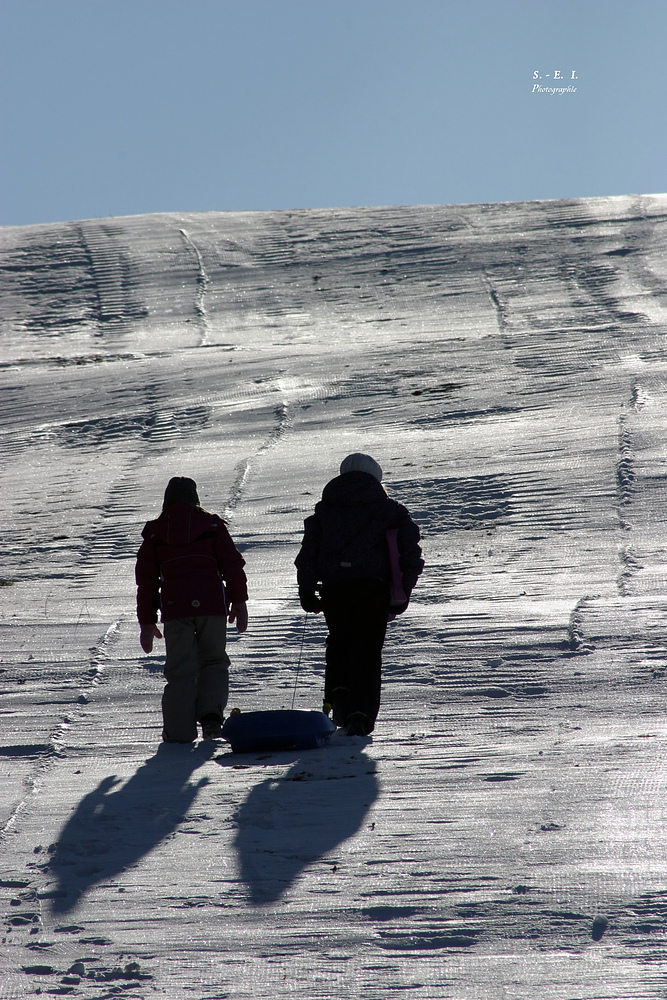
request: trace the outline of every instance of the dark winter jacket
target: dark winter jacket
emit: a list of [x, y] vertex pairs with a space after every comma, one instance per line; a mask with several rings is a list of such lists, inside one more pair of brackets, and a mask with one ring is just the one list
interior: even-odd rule
[[364, 472], [348, 472], [334, 479], [327, 484], [313, 514], [305, 520], [302, 546], [295, 561], [299, 589], [313, 593], [318, 585], [357, 579], [377, 579], [389, 583], [391, 576], [386, 531], [392, 528], [398, 529], [399, 562], [405, 594], [408, 598], [424, 566], [419, 540], [419, 530], [405, 507], [387, 496], [383, 486], [374, 476]]
[[243, 558], [234, 545], [223, 520], [219, 517], [187, 503], [174, 503], [165, 508], [160, 517], [147, 523], [142, 532], [143, 542], [138, 552], [135, 573], [137, 585], [137, 617], [141, 624], [156, 623], [158, 607], [163, 621], [187, 617], [226, 614], [228, 603], [247, 601], [247, 589]]

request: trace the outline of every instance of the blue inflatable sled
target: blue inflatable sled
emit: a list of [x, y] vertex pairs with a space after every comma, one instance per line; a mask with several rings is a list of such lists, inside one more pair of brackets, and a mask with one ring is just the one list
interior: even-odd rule
[[271, 710], [232, 714], [224, 723], [221, 737], [231, 744], [232, 752], [243, 753], [262, 751], [315, 749], [327, 742], [337, 725], [323, 712], [307, 710]]

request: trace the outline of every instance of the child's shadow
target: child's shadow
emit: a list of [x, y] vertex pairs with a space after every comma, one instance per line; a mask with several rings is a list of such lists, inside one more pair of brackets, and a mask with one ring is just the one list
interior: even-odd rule
[[119, 789], [111, 791], [122, 780], [114, 776], [106, 777], [96, 789], [84, 797], [64, 827], [54, 848], [49, 867], [58, 880], [51, 908], [54, 913], [66, 913], [72, 910], [93, 885], [109, 879], [126, 870], [172, 834], [184, 818], [202, 786], [209, 782], [207, 777], [194, 784], [189, 781], [194, 771], [208, 761], [214, 752], [212, 745], [201, 744], [196, 748], [166, 744], [162, 744], [156, 753]]
[[[275, 902], [292, 884], [304, 869], [323, 857], [358, 831], [370, 807], [379, 795], [374, 763], [361, 752], [353, 759], [338, 763], [325, 775], [309, 773], [307, 757], [296, 763], [281, 779], [269, 778], [253, 788], [236, 814], [237, 832], [234, 843], [238, 855], [241, 877], [247, 887], [252, 905], [265, 905]], [[335, 871], [333, 859], [330, 870]]]

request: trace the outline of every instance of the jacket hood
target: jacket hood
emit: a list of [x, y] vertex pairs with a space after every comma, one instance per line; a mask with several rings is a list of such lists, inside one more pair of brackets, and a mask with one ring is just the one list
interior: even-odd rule
[[220, 521], [217, 516], [185, 502], [178, 502], [169, 505], [158, 518], [147, 523], [142, 533], [143, 537], [157, 537], [168, 545], [187, 545], [212, 529], [216, 529]]
[[354, 471], [345, 473], [330, 481], [323, 490], [322, 501], [327, 504], [334, 506], [353, 506], [369, 504], [387, 500], [387, 494], [381, 482], [372, 474], [365, 472]]

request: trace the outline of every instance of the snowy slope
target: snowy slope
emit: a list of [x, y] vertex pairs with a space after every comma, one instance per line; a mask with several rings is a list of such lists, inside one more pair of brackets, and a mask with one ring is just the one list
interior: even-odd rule
[[[667, 840], [665, 836], [667, 615], [666, 455], [667, 195], [502, 205], [146, 216], [2, 230], [2, 645], [0, 725], [0, 883], [4, 905], [0, 998], [66, 994], [88, 998], [379, 998], [502, 1000], [664, 997]], [[225, 515], [246, 559], [251, 591], [249, 631], [231, 638], [232, 701], [245, 709], [320, 705], [324, 628], [297, 605], [293, 565], [304, 519], [345, 453], [370, 451], [383, 465], [388, 493], [407, 504], [422, 527], [427, 566], [408, 613], [389, 628], [382, 713], [372, 742], [335, 737], [329, 748], [297, 754], [234, 756], [223, 745], [160, 747], [161, 650], [142, 656], [134, 616], [133, 564], [142, 524], [159, 510], [164, 484], [174, 473], [196, 478], [204, 505]]]

